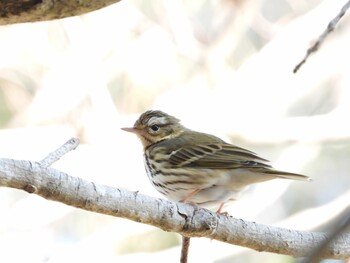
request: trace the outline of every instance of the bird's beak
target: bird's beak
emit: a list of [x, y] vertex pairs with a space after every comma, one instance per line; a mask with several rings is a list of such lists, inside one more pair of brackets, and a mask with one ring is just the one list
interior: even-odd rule
[[121, 128], [122, 130], [136, 134], [142, 134], [143, 132], [143, 131], [139, 129], [126, 127], [127, 128]]

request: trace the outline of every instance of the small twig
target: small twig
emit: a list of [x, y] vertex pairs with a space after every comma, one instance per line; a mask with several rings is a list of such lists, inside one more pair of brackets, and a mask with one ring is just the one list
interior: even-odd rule
[[305, 62], [312, 53], [317, 51], [325, 39], [335, 28], [335, 27], [340, 20], [345, 14], [350, 7], [350, 1], [348, 1], [341, 9], [337, 16], [332, 20], [329, 23], [325, 31], [321, 34], [316, 42], [308, 49], [306, 54], [302, 60], [297, 64], [293, 70], [293, 73], [296, 73]]
[[182, 243], [181, 254], [180, 263], [187, 263], [188, 257], [189, 248], [190, 244], [190, 237], [182, 236]]
[[326, 239], [317, 247], [312, 252], [309, 256], [300, 261], [300, 263], [315, 263], [320, 261], [321, 256], [320, 256], [324, 250], [326, 250], [330, 243], [335, 239], [350, 226], [350, 208], [348, 208], [343, 212], [341, 214], [338, 220], [334, 223], [333, 228]]
[[69, 140], [60, 147], [54, 151], [48, 154], [45, 158], [40, 161], [40, 163], [43, 167], [47, 167], [51, 166], [54, 162], [58, 161], [61, 157], [70, 151], [74, 150], [78, 146], [80, 142], [78, 138], [72, 138]]

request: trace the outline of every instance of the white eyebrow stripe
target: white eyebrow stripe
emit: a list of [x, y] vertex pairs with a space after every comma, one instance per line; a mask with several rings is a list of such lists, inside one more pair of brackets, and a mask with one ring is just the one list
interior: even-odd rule
[[150, 126], [151, 125], [156, 124], [160, 125], [164, 125], [168, 123], [168, 118], [166, 117], [153, 117], [151, 118], [150, 118], [148, 122]]

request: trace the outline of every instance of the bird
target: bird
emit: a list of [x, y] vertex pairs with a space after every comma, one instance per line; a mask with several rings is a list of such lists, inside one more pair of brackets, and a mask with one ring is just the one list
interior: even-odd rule
[[192, 130], [182, 125], [179, 119], [159, 110], [148, 110], [140, 115], [132, 127], [120, 129], [137, 135], [143, 145], [145, 169], [149, 179], [155, 189], [171, 201], [189, 203], [221, 213], [224, 206], [230, 202], [238, 200], [243, 192], [253, 184], [278, 178], [309, 181], [309, 177], [304, 175], [276, 170], [267, 161], [251, 151], [231, 144], [213, 135]]

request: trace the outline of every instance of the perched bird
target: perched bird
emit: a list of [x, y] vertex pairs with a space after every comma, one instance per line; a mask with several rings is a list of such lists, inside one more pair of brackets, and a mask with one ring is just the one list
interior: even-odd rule
[[215, 136], [191, 130], [180, 124], [180, 120], [161, 111], [151, 110], [143, 113], [131, 128], [122, 128], [122, 130], [136, 134], [140, 139], [144, 148], [144, 156], [145, 168], [152, 184], [158, 191], [172, 201], [179, 201], [193, 203], [201, 207], [216, 209], [220, 213], [224, 204], [238, 199], [240, 195], [249, 185], [277, 178], [282, 178], [298, 180], [308, 180], [309, 178], [303, 175], [275, 170], [267, 164], [267, 160], [259, 157], [255, 153], [226, 142]]

